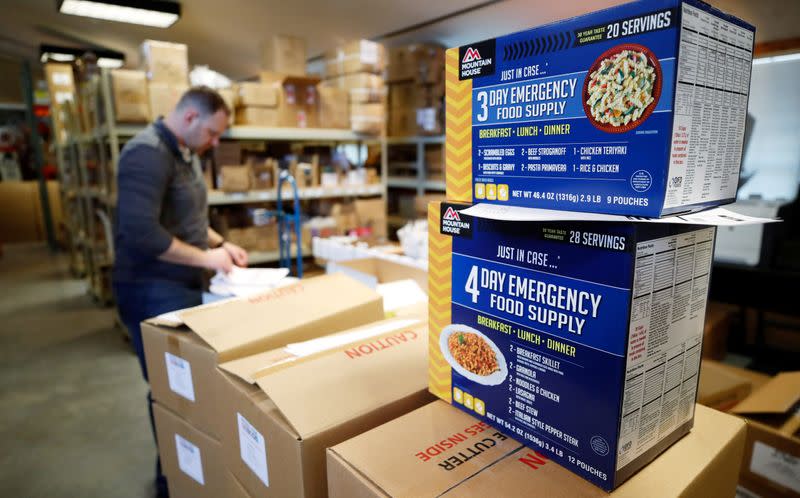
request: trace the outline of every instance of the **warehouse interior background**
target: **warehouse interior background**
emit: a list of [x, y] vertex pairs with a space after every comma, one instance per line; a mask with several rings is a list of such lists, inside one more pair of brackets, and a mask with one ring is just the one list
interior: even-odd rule
[[[152, 471], [155, 454], [145, 401], [147, 390], [126, 333], [119, 323], [110, 284], [114, 167], [120, 147], [148, 121], [102, 126], [99, 112], [88, 125], [76, 117], [59, 140], [53, 115], [58, 105], [44, 64], [60, 61], [42, 55], [60, 48], [74, 54], [95, 53], [124, 58], [124, 69], [139, 69], [144, 64], [141, 47], [146, 39], [187, 45], [189, 69], [205, 66], [234, 82], [256, 82], [262, 70], [262, 43], [277, 34], [305, 39], [305, 73], [325, 82], [327, 53], [356, 39], [377, 42], [390, 51], [420, 43], [447, 49], [626, 3], [622, 1], [464, 0], [358, 0], [297, 2], [184, 0], [179, 21], [165, 29], [60, 14], [54, 0], [0, 1], [0, 284], [5, 291], [0, 299], [0, 436], [4, 442], [0, 468], [0, 494], [7, 496], [153, 497]], [[393, 125], [394, 107], [369, 115], [367, 128], [327, 127], [319, 133], [235, 123], [214, 158], [214, 164], [259, 165], [245, 174], [243, 188], [236, 170], [209, 172], [210, 219], [213, 226], [251, 251], [251, 267], [276, 268], [287, 262], [294, 276], [321, 275], [335, 258], [376, 257], [371, 247], [388, 244], [425, 279], [427, 264], [427, 201], [444, 199], [444, 82], [434, 98], [432, 124]], [[800, 369], [800, 313], [795, 290], [800, 283], [800, 84], [800, 2], [793, 0], [708, 0], [711, 5], [757, 26], [740, 187], [731, 210], [747, 215], [783, 219], [782, 223], [718, 229], [704, 347], [711, 360], [768, 376]], [[281, 259], [274, 212], [278, 161], [318, 177], [301, 186], [303, 218], [291, 219], [290, 258]], [[104, 70], [94, 89], [108, 103], [114, 100], [111, 74]], [[399, 83], [386, 80], [387, 93], [366, 105], [384, 105]], [[356, 250], [352, 242], [340, 243], [342, 235], [370, 239]], [[104, 132], [110, 143], [97, 146], [80, 142], [97, 136]], [[326, 173], [332, 177], [332, 190], [324, 191]], [[258, 171], [273, 177], [259, 185]]]

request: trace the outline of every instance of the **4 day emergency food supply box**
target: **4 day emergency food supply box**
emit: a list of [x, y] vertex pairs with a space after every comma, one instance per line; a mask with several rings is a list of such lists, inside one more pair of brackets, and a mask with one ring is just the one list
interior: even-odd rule
[[605, 490], [613, 489], [690, 430], [693, 421], [715, 227], [670, 223], [551, 221], [503, 221], [467, 216], [458, 205], [434, 202], [429, 205], [429, 388], [432, 393], [520, 440]]
[[755, 28], [700, 1], [647, 0], [619, 6], [525, 31], [448, 50], [446, 58], [447, 198], [452, 201], [497, 203], [516, 206], [651, 217], [693, 211], [734, 201], [737, 191], [745, 129]]

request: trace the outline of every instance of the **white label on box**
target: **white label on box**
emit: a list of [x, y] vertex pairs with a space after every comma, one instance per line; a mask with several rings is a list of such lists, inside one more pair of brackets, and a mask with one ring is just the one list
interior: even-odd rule
[[175, 434], [176, 448], [179, 468], [185, 473], [200, 484], [204, 485], [204, 479], [202, 463], [202, 456], [199, 448], [178, 434]]
[[73, 84], [72, 75], [68, 73], [54, 72], [52, 75], [52, 80], [54, 85], [67, 86], [72, 86]]
[[261, 433], [252, 426], [247, 419], [237, 412], [241, 458], [245, 463], [259, 478], [263, 482], [265, 486], [269, 487], [269, 477], [267, 463], [265, 440]]
[[165, 356], [169, 386], [172, 391], [185, 398], [193, 402], [195, 401], [195, 396], [192, 379], [191, 366], [189, 362], [166, 351]]
[[800, 458], [794, 456], [784, 452], [758, 441], [754, 443], [753, 451], [750, 463], [750, 471], [765, 478], [775, 482], [792, 490], [797, 493], [800, 493]]
[[360, 52], [361, 62], [364, 64], [377, 64], [379, 59], [379, 48], [377, 44], [368, 41], [362, 40], [360, 43]]
[[709, 278], [714, 242], [714, 228], [706, 228], [669, 237], [641, 242], [637, 245], [630, 315], [630, 325], [617, 465], [617, 471], [652, 447], [693, 416]]
[[685, 3], [682, 7], [680, 43], [674, 106], [674, 118], [670, 162], [664, 208], [708, 202], [734, 197], [737, 189], [745, 128], [752, 61], [753, 32]]

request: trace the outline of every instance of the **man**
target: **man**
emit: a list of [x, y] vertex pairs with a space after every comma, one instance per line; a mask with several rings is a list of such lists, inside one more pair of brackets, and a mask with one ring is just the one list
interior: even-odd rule
[[[154, 122], [127, 143], [121, 153], [118, 166], [118, 197], [114, 228], [115, 258], [113, 273], [113, 282], [120, 318], [128, 330], [145, 379], [147, 375], [140, 326], [142, 320], [164, 313], [201, 304], [203, 269], [229, 272], [233, 265], [247, 266], [247, 253], [241, 248], [228, 242], [208, 226], [207, 192], [198, 157], [217, 145], [227, 125], [230, 111], [219, 94], [209, 88], [195, 87], [186, 92], [169, 115]], [[156, 487], [159, 496], [167, 496], [166, 480], [162, 474], [159, 460], [157, 464]]]

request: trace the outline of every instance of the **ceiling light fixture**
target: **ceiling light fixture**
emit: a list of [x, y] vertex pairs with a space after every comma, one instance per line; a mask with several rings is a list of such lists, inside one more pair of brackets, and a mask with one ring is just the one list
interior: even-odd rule
[[794, 53], [781, 55], [762, 57], [753, 59], [753, 65], [756, 65], [772, 63], [787, 62], [794, 60], [800, 59], [800, 52]]
[[172, 1], [154, 0], [60, 0], [59, 9], [60, 13], [98, 19], [163, 28], [169, 27], [180, 18], [181, 10], [180, 4]]
[[99, 67], [112, 68], [118, 68], [123, 66], [125, 61], [125, 55], [121, 52], [108, 49], [95, 47], [91, 48], [84, 48], [66, 47], [44, 44], [40, 45], [40, 59], [43, 64], [50, 61], [71, 63], [89, 53], [93, 54], [97, 59], [96, 63]]

